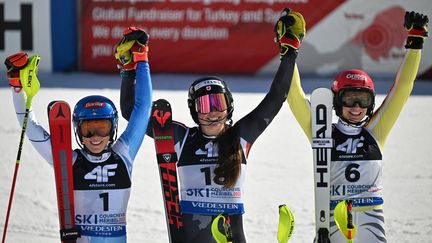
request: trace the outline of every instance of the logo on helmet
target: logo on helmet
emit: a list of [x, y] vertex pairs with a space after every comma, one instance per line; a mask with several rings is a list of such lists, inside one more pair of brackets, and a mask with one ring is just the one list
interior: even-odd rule
[[87, 102], [84, 106], [85, 109], [89, 109], [93, 108], [94, 109], [101, 108], [105, 107], [106, 103], [105, 102], [97, 101], [89, 101], [91, 102]]
[[350, 79], [356, 81], [366, 81], [367, 79], [366, 75], [360, 74], [358, 74], [348, 73], [346, 76], [347, 79]]
[[216, 85], [222, 87], [224, 87], [223, 83], [219, 80], [205, 80], [199, 83], [194, 86], [194, 90], [196, 91], [201, 88], [205, 86], [207, 86], [206, 89], [209, 90], [207, 87], [210, 87], [211, 90], [210, 84], [211, 85]]

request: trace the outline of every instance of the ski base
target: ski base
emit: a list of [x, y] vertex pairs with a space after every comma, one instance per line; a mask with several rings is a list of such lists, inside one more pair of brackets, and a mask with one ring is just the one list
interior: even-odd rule
[[314, 164], [313, 163], [314, 173], [315, 217], [316, 234], [315, 243], [326, 243], [330, 242], [329, 238], [330, 224], [330, 174], [331, 152], [333, 146], [332, 131], [332, 118], [333, 96], [332, 91], [326, 88], [318, 88], [313, 91], [311, 97], [312, 136], [312, 145]]
[[75, 225], [74, 196], [72, 158], [71, 125], [71, 110], [69, 105], [64, 101], [52, 101], [48, 107], [48, 113], [52, 147], [53, 161], [55, 176], [59, 218], [60, 228], [60, 239], [65, 243], [75, 243], [77, 238], [80, 237], [80, 230]]
[[179, 190], [177, 174], [177, 155], [174, 146], [174, 132], [172, 124], [172, 111], [169, 102], [163, 99], [159, 99], [153, 103], [151, 115], [151, 122], [157, 157], [157, 161], [159, 168], [159, 172], [163, 195], [165, 211], [168, 229], [169, 239], [171, 243], [178, 242], [185, 242], [184, 237], [182, 217], [179, 201]]

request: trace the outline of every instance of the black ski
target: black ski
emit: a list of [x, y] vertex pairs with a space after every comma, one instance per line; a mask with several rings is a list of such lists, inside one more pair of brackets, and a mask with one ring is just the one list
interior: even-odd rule
[[174, 132], [172, 124], [172, 112], [170, 103], [164, 99], [160, 99], [153, 102], [151, 117], [151, 123], [154, 139], [159, 169], [160, 180], [162, 189], [169, 239], [171, 243], [177, 243], [184, 242], [182, 216], [180, 211], [179, 196], [179, 191], [177, 173], [177, 155], [174, 148]]

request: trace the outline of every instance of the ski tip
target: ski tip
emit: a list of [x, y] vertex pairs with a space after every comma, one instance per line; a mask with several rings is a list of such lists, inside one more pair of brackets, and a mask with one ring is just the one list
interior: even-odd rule
[[50, 102], [47, 108], [48, 117], [51, 118], [60, 119], [64, 119], [69, 120], [71, 115], [71, 112], [69, 104], [67, 102], [63, 101], [59, 100], [61, 101], [54, 101]]
[[319, 96], [324, 97], [333, 97], [333, 93], [330, 89], [322, 87], [319, 88], [315, 89], [314, 89], [311, 94], [311, 97], [315, 97]]
[[171, 107], [170, 102], [165, 99], [159, 99], [155, 101], [153, 101], [153, 107]]
[[168, 101], [163, 99], [160, 99], [153, 102], [153, 103], [150, 120], [153, 125], [161, 129], [165, 129], [171, 126], [172, 118], [172, 113], [171, 106]]

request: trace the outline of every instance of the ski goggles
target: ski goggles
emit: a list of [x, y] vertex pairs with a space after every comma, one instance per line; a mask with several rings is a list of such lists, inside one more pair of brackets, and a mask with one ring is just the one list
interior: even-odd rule
[[222, 93], [212, 93], [214, 94], [210, 94], [202, 96], [201, 96], [195, 99], [195, 111], [199, 113], [206, 114], [214, 111], [218, 111], [220, 112], [224, 111], [228, 109], [228, 103], [226, 95]]
[[369, 92], [359, 91], [343, 91], [341, 95], [341, 102], [343, 106], [348, 107], [353, 107], [357, 104], [362, 108], [371, 108], [373, 105], [374, 100], [373, 95], [373, 94]]
[[89, 138], [96, 136], [103, 137], [110, 136], [112, 131], [112, 124], [110, 119], [99, 119], [95, 120], [85, 120], [80, 123], [80, 134], [82, 137]]

